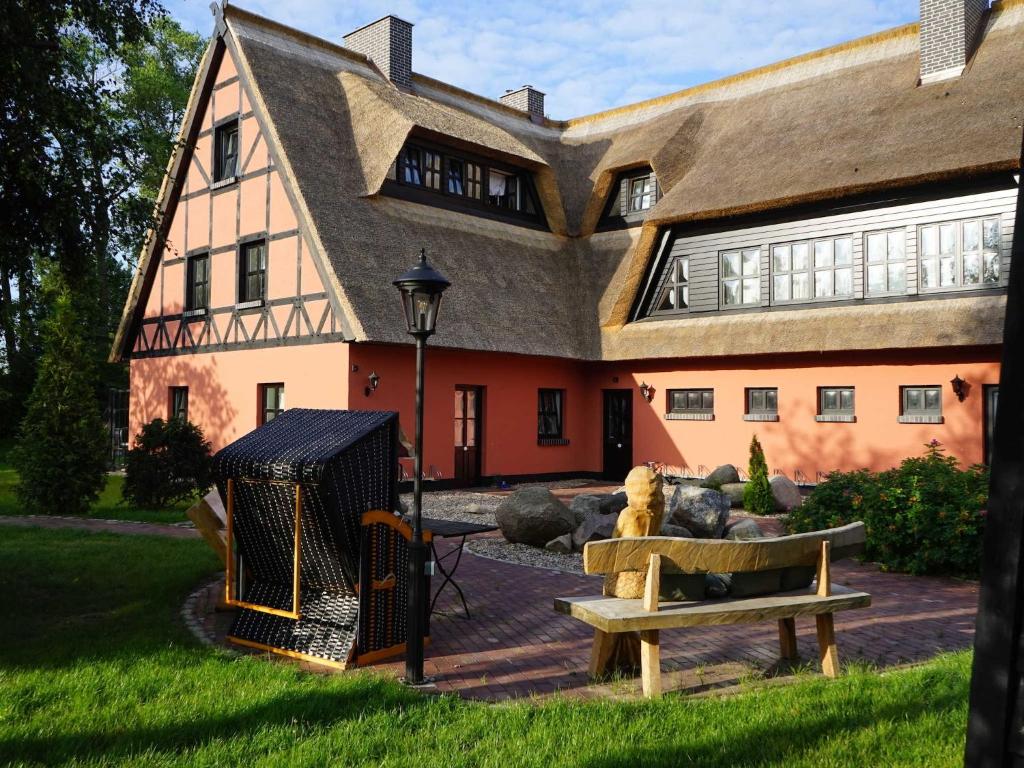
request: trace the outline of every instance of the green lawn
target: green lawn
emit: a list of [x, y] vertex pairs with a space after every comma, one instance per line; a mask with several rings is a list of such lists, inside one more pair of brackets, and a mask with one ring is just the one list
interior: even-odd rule
[[[107, 475], [106, 486], [90, 510], [88, 517], [100, 519], [131, 520], [144, 522], [165, 523], [174, 523], [186, 520], [185, 510], [194, 502], [186, 502], [160, 510], [144, 510], [131, 507], [121, 500], [121, 490], [124, 480], [122, 475]], [[18, 479], [17, 473], [0, 455], [0, 515], [22, 515], [24, 511], [19, 502], [15, 490]]]
[[390, 680], [365, 672], [320, 677], [251, 657], [238, 658], [196, 644], [178, 622], [183, 596], [218, 568], [214, 557], [202, 542], [4, 527], [0, 539], [0, 765], [176, 765], [503, 766], [744, 766], [955, 766], [961, 762], [970, 658], [967, 654], [948, 655], [917, 669], [883, 675], [857, 671], [831, 683], [813, 676], [790, 685], [712, 699], [688, 699], [671, 695], [658, 702], [617, 703], [561, 701], [495, 706], [415, 695]]

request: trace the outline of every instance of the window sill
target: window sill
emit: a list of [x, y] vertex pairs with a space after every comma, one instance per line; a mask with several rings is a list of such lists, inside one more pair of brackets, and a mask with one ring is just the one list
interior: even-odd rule
[[213, 191], [230, 186], [237, 183], [239, 180], [239, 176], [232, 176], [216, 181], [210, 183], [210, 190]]
[[561, 438], [538, 438], [537, 441], [538, 446], [568, 446], [570, 443], [569, 439]]
[[204, 316], [207, 314], [207, 308], [197, 308], [193, 309], [186, 310], [181, 314], [185, 318]]
[[944, 424], [944, 417], [940, 415], [901, 415], [897, 418], [899, 423], [908, 424]]
[[674, 413], [670, 412], [665, 414], [665, 420], [679, 420], [702, 421], [714, 421], [714, 413]]
[[743, 415], [743, 420], [749, 422], [778, 422], [779, 418], [778, 414], [766, 413], [749, 413]]
[[837, 414], [835, 415], [816, 415], [815, 420], [820, 423], [856, 423], [856, 415], [843, 415]]
[[235, 308], [237, 310], [242, 310], [258, 308], [262, 307], [264, 304], [264, 299], [259, 299], [257, 300], [236, 303]]

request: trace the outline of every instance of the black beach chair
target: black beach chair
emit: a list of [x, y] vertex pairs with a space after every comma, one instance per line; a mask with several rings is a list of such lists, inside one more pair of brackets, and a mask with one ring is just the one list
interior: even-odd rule
[[407, 543], [412, 530], [392, 513], [398, 507], [397, 486], [398, 421], [395, 413], [291, 409], [221, 450], [214, 458], [218, 488], [227, 512], [226, 602], [241, 609], [230, 630], [229, 639], [238, 644], [342, 668], [354, 662], [367, 662], [404, 651], [407, 584]]

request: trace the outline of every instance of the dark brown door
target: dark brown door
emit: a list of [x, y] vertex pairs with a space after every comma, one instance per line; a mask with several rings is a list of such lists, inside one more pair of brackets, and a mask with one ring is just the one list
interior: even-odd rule
[[481, 472], [480, 450], [482, 427], [482, 408], [483, 388], [476, 386], [457, 386], [454, 393], [454, 447], [455, 485], [462, 487], [474, 486], [479, 484]]
[[604, 442], [603, 457], [603, 476], [616, 481], [622, 481], [631, 469], [633, 460], [632, 451], [632, 390], [620, 390], [603, 390], [603, 438]]

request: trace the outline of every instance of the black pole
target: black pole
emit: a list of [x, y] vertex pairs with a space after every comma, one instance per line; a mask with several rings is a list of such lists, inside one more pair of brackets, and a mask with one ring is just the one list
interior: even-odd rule
[[426, 584], [425, 569], [427, 557], [427, 547], [423, 540], [421, 511], [424, 399], [424, 377], [426, 336], [418, 334], [416, 338], [416, 378], [415, 401], [413, 525], [413, 536], [409, 546], [408, 596], [406, 666], [406, 683], [416, 685], [423, 683], [424, 643], [426, 611]]

